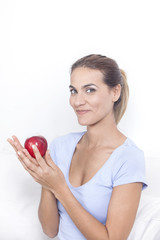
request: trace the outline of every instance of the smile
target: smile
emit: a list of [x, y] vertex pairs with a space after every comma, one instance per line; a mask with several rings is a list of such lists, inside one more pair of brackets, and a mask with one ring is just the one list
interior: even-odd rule
[[75, 112], [79, 115], [82, 115], [88, 113], [90, 111], [88, 110], [78, 110]]

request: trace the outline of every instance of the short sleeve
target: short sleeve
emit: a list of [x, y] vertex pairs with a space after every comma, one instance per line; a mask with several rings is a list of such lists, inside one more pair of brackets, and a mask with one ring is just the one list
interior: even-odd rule
[[148, 186], [146, 182], [145, 175], [145, 162], [144, 155], [143, 151], [138, 148], [134, 146], [126, 146], [121, 152], [119, 157], [118, 155], [118, 158], [116, 162], [116, 166], [114, 167], [113, 174], [113, 180], [112, 178], [113, 183], [113, 187], [124, 184], [136, 182], [141, 182], [143, 183], [143, 187], [142, 190], [143, 190]]

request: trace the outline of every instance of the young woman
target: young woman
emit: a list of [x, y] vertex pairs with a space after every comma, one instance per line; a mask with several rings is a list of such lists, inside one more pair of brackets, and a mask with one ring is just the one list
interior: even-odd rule
[[26, 150], [22, 146], [16, 136], [8, 140], [17, 153], [19, 159], [24, 167], [38, 183], [42, 185], [41, 201], [39, 207], [39, 218], [44, 232], [50, 237], [58, 236], [60, 240], [80, 240], [84, 239], [91, 240], [126, 240], [132, 228], [138, 208], [141, 192], [147, 185], [145, 181], [145, 173], [144, 154], [131, 139], [127, 137], [118, 129], [117, 125], [126, 110], [129, 93], [126, 77], [124, 71], [120, 70], [116, 62], [113, 60], [104, 56], [93, 54], [80, 59], [73, 64], [71, 69], [70, 98], [70, 103], [77, 116], [79, 124], [87, 127], [86, 131], [82, 132], [72, 133], [57, 138], [50, 144], [50, 154], [48, 150], [43, 159], [35, 145], [33, 148], [37, 159], [33, 159]]

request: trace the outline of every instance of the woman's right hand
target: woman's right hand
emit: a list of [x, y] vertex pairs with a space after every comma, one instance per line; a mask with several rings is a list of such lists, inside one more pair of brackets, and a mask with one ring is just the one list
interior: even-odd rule
[[31, 156], [28, 151], [23, 147], [18, 139], [15, 135], [13, 135], [11, 140], [11, 138], [8, 138], [7, 140], [11, 146], [12, 146], [16, 153], [19, 160], [20, 160], [18, 153], [18, 151], [23, 151], [25, 149], [26, 153], [27, 151], [27, 156], [29, 160], [33, 163], [38, 166], [39, 165], [36, 159]]
[[8, 141], [14, 149], [18, 157], [18, 158], [26, 171], [28, 171], [30, 175], [34, 178], [34, 180], [40, 184], [45, 188], [49, 190], [57, 197], [61, 195], [64, 195], [65, 190], [68, 191], [68, 187], [63, 173], [59, 167], [55, 164], [50, 155], [48, 149], [43, 159], [36, 145], [32, 145], [35, 156], [35, 158], [32, 158], [28, 151], [21, 145], [17, 137], [13, 135], [13, 141], [12, 139], [8, 139]]

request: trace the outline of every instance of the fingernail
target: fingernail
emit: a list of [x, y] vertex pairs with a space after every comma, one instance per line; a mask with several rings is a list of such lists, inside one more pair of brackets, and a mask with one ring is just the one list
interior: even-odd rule
[[22, 154], [18, 151], [17, 154], [20, 155]]
[[35, 149], [35, 145], [32, 145], [32, 148]]

